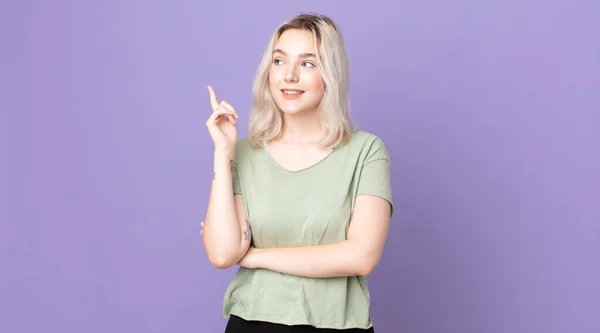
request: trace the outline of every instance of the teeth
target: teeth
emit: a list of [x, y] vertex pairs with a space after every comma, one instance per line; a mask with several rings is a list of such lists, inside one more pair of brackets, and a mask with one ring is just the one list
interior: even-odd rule
[[301, 91], [297, 91], [283, 90], [284, 93], [290, 95], [297, 95], [302, 93]]

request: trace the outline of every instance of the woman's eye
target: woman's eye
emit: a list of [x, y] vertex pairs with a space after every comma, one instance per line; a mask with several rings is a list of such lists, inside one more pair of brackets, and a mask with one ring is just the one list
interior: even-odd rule
[[315, 66], [313, 63], [309, 62], [304, 62], [304, 65], [309, 68], [314, 68]]
[[280, 65], [284, 62], [280, 59], [276, 59], [272, 62], [277, 65]]

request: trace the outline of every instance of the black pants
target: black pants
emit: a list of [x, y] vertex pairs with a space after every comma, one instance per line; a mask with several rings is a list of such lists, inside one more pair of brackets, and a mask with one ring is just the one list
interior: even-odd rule
[[348, 329], [344, 330], [328, 329], [314, 328], [316, 327], [305, 325], [300, 325], [288, 326], [286, 325], [260, 321], [248, 321], [236, 316], [231, 315], [225, 330], [225, 333], [374, 333], [373, 326], [369, 329]]

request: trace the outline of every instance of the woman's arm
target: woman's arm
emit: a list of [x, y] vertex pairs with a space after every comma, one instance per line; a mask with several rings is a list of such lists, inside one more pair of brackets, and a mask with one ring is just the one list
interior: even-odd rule
[[232, 164], [235, 154], [234, 150], [216, 150], [214, 156], [214, 171], [207, 211], [202, 231], [203, 244], [212, 265], [219, 268], [228, 268], [238, 263], [248, 250], [251, 239], [251, 234], [247, 219], [242, 196], [233, 194], [232, 177]]
[[378, 266], [382, 254], [389, 227], [391, 208], [390, 203], [381, 197], [366, 195], [359, 195], [356, 199], [353, 215], [348, 234], [347, 240], [330, 244], [302, 247], [250, 249], [239, 265], [250, 268], [261, 268], [298, 276], [316, 278], [325, 278], [349, 276], [367, 276]]

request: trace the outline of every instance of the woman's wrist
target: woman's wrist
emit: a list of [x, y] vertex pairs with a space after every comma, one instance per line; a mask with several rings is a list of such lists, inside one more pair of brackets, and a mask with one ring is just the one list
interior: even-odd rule
[[264, 268], [261, 264], [261, 256], [264, 252], [263, 249], [259, 249], [252, 246], [251, 245], [245, 255], [239, 263], [240, 266], [252, 269]]
[[219, 160], [224, 159], [228, 161], [230, 161], [234, 160], [235, 156], [235, 148], [215, 148], [214, 155], [215, 160]]

